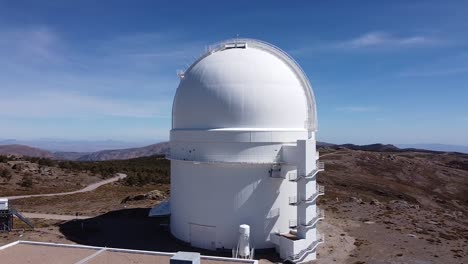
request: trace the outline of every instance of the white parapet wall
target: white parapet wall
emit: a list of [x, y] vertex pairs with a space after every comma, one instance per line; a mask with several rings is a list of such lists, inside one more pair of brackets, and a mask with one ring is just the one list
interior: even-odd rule
[[[19, 245], [40, 246], [60, 248], [73, 249], [81, 249], [94, 250], [95, 252], [85, 257], [81, 260], [70, 264], [85, 263], [105, 252], [110, 253], [114, 252], [117, 253], [127, 253], [131, 254], [140, 255], [161, 256], [168, 257], [168, 263], [170, 257], [174, 256], [178, 252], [165, 252], [153, 251], [139, 250], [118, 248], [104, 247], [91, 246], [74, 244], [66, 244], [46, 242], [27, 241], [23, 240], [19, 240], [14, 242], [4, 245], [0, 247], [0, 258], [2, 253], [2, 252]], [[222, 257], [201, 255], [201, 260], [210, 260], [223, 262], [230, 263], [237, 263], [258, 264], [258, 260]], [[27, 264], [25, 263], [15, 263], [18, 264]]]

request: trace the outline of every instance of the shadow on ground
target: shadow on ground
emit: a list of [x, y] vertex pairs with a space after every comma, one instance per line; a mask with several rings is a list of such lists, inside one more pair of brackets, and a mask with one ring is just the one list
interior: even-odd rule
[[[136, 208], [134, 209], [126, 209], [109, 212], [89, 219], [81, 220], [74, 220], [63, 223], [59, 227], [60, 232], [69, 240], [81, 244], [93, 246], [131, 249], [142, 250], [159, 251], [166, 252], [189, 251], [199, 252], [204, 255], [209, 255], [231, 257], [231, 250], [210, 251], [194, 248], [187, 244], [176, 239], [170, 234], [168, 226], [169, 218], [152, 218], [148, 217], [149, 208]], [[272, 261], [279, 261], [277, 254], [273, 250], [266, 250], [256, 251], [256, 259], [262, 258]]]

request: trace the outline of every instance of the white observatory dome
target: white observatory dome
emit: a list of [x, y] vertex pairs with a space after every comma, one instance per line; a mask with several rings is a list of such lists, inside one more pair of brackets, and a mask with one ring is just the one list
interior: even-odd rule
[[[235, 39], [217, 45], [211, 48], [180, 75], [181, 80], [174, 99], [170, 145], [171, 174], [170, 221], [171, 234], [195, 247], [214, 250], [219, 249], [233, 249], [233, 255], [252, 256], [254, 252], [248, 252], [250, 245], [256, 249], [276, 248], [282, 258], [295, 263], [315, 259], [315, 250], [320, 241], [315, 226], [321, 216], [315, 204], [317, 197], [323, 193], [323, 188], [317, 185], [315, 179], [316, 174], [324, 168], [319, 164], [315, 136], [317, 118], [315, 100], [308, 79], [296, 62], [280, 49], [261, 41], [246, 39]], [[249, 226], [249, 236], [242, 236], [244, 240], [239, 242], [239, 227]]]
[[308, 80], [296, 63], [283, 52], [265, 43], [253, 40], [245, 40], [242, 47], [227, 47], [207, 53], [194, 63], [183, 75], [174, 100], [173, 109], [173, 129], [217, 129], [221, 128], [286, 129], [306, 129], [308, 119], [311, 127], [315, 128], [315, 105]]

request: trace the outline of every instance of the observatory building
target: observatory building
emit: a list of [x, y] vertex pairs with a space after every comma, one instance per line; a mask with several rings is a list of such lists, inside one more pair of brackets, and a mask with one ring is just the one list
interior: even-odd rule
[[323, 218], [323, 212], [316, 207], [316, 200], [325, 190], [316, 183], [316, 174], [325, 167], [318, 159], [315, 134], [317, 129], [316, 106], [315, 99], [308, 79], [297, 63], [283, 51], [267, 43], [249, 39], [236, 39], [218, 44], [209, 49], [184, 72], [179, 74], [180, 82], [173, 104], [172, 128], [170, 136], [171, 184], [170, 205], [171, 209], [170, 230], [175, 237], [196, 247], [213, 250], [220, 249], [232, 249], [236, 256], [247, 258], [253, 256], [253, 249], [275, 248], [283, 260], [298, 263], [315, 259], [317, 246], [324, 241], [316, 229], [317, 222]]

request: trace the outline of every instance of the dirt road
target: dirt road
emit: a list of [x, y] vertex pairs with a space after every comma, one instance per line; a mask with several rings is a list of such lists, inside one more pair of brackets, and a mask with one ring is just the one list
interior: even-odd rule
[[83, 216], [77, 215], [79, 216], [73, 215], [65, 215], [51, 214], [33, 213], [29, 213], [23, 212], [22, 215], [28, 218], [51, 219], [49, 220], [62, 220], [67, 221], [77, 219], [87, 219], [92, 217], [90, 216]]
[[108, 179], [104, 180], [91, 184], [84, 188], [79, 190], [68, 192], [54, 193], [44, 194], [24, 195], [5, 197], [11, 200], [20, 199], [24, 198], [39, 197], [58, 196], [67, 195], [86, 192], [92, 191], [103, 185], [118, 181], [119, 180], [124, 178], [128, 176], [127, 175], [122, 173], [118, 173], [115, 177]]

